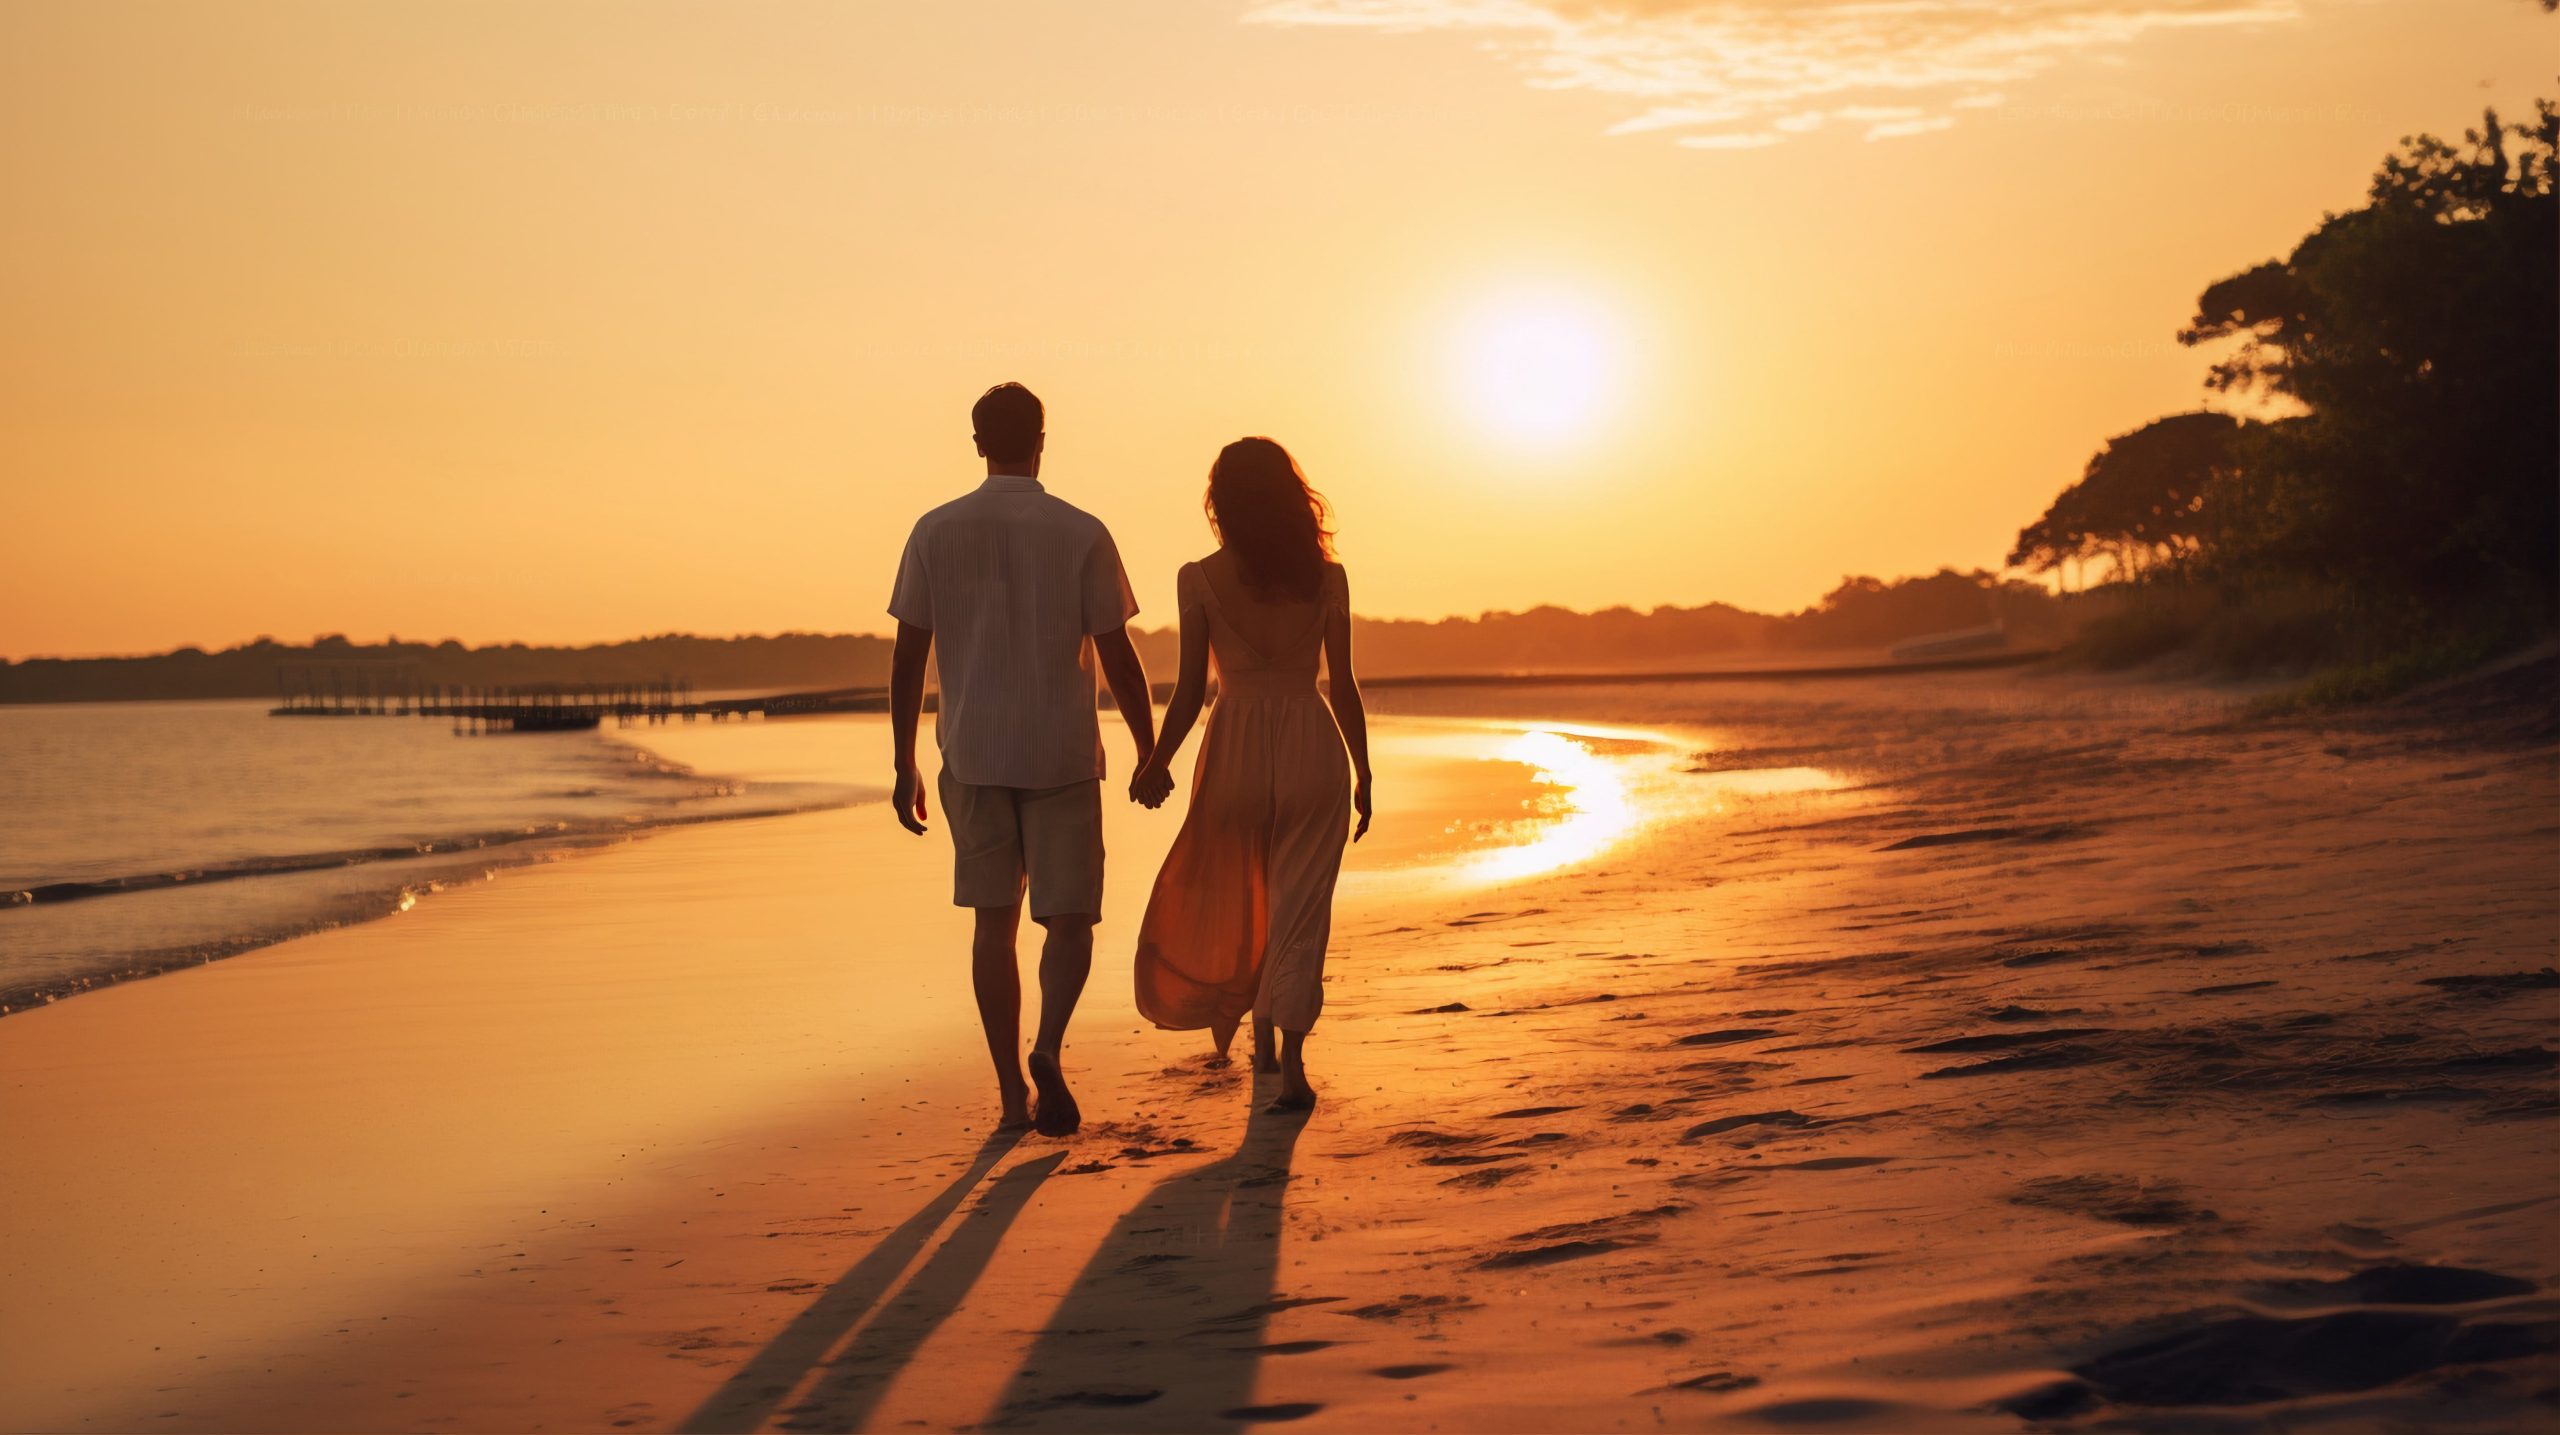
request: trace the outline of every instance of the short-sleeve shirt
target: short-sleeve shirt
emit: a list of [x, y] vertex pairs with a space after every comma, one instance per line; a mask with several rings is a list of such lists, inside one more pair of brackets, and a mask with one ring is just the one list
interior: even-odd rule
[[1104, 777], [1092, 637], [1118, 629], [1139, 611], [1115, 545], [1101, 521], [1050, 494], [1033, 478], [1000, 475], [918, 519], [903, 554], [887, 611], [900, 622], [932, 631], [941, 692], [935, 731], [946, 772], [971, 785], [1041, 789]]

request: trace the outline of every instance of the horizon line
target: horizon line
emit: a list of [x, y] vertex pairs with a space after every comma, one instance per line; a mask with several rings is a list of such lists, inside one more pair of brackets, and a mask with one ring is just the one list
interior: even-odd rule
[[[721, 634], [674, 629], [615, 638], [539, 642], [518, 638], [469, 641], [450, 635], [433, 640], [404, 638], [395, 633], [360, 641], [342, 631], [317, 633], [295, 641], [264, 633], [217, 647], [196, 643], [180, 643], [150, 651], [36, 652], [0, 655], [0, 663], [126, 661], [173, 657], [191, 651], [209, 656], [269, 645], [281, 647], [314, 647], [334, 638], [354, 647], [415, 646], [438, 649], [451, 645], [473, 652], [514, 647], [573, 651], [671, 639], [691, 639], [720, 642], [765, 641], [793, 638], [893, 640], [895, 631], [789, 629]], [[1693, 603], [1668, 602], [1647, 607], [1621, 602], [1585, 609], [1545, 601], [1522, 609], [1487, 608], [1473, 613], [1450, 612], [1437, 617], [1353, 615], [1355, 622], [1433, 624], [1482, 621], [1552, 611], [1582, 618], [1623, 611], [1649, 618], [1667, 611], [1690, 612], [1721, 608], [1755, 616], [1787, 618], [1816, 610], [1820, 601], [1785, 610], [1754, 609], [1720, 598]], [[1861, 578], [1893, 584], [1919, 581], [1951, 573], [2055, 589], [2007, 569], [1961, 568], [1948, 563], [1931, 572], [1874, 580], [1871, 575], [1845, 574], [1833, 589]], [[1130, 627], [1141, 633], [1178, 631], [1178, 621], [1154, 627], [1133, 622]]]

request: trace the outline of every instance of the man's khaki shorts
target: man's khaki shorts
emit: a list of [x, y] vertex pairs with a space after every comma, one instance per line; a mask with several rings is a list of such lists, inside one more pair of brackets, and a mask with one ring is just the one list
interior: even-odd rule
[[937, 778], [943, 816], [955, 846], [954, 905], [973, 908], [1014, 906], [1028, 889], [1030, 915], [1036, 920], [1078, 915], [1098, 918], [1101, 910], [1104, 856], [1100, 780], [1087, 780], [1045, 790], [973, 785], [955, 780], [946, 769]]

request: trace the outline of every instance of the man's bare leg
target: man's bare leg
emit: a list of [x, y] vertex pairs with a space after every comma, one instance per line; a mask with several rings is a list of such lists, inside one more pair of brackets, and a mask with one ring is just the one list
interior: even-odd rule
[[1028, 1088], [1022, 1068], [1020, 1036], [1020, 984], [1015, 946], [1021, 908], [1017, 905], [977, 908], [972, 950], [973, 985], [982, 1025], [997, 1076], [1001, 1107], [999, 1129], [1017, 1128], [1030, 1123]]
[[1040, 1092], [1034, 1127], [1045, 1135], [1070, 1135], [1080, 1124], [1080, 1112], [1066, 1086], [1059, 1060], [1065, 1031], [1090, 973], [1094, 916], [1068, 915], [1039, 919], [1046, 930], [1040, 965], [1042, 1009], [1029, 1063], [1031, 1077]]
[[1278, 1074], [1282, 1070], [1272, 1024], [1257, 1013], [1254, 1020], [1255, 1044], [1253, 1070], [1260, 1074]]

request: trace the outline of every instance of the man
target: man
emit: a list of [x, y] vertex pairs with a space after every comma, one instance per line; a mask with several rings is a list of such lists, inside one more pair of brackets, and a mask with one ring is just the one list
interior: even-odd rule
[[[975, 910], [972, 981], [1000, 1092], [1003, 1126], [1065, 1136], [1081, 1123], [1059, 1063], [1066, 1026], [1087, 978], [1104, 883], [1100, 783], [1105, 771], [1093, 675], [1097, 661], [1145, 764], [1154, 746], [1154, 716], [1147, 678], [1124, 625], [1138, 610], [1112, 539], [1102, 522], [1047, 493], [1038, 479], [1045, 442], [1043, 405], [1027, 388], [1009, 382], [989, 389], [973, 408], [974, 438], [988, 475], [979, 489], [923, 515], [906, 544], [888, 610], [898, 623], [891, 684], [896, 816], [910, 832], [926, 832], [927, 803], [914, 754], [927, 659], [937, 648], [941, 691], [936, 730], [942, 760], [937, 787], [955, 848], [955, 904]], [[1015, 943], [1026, 890], [1032, 918], [1045, 929], [1040, 965], [1041, 1013], [1027, 1063], [1039, 1104], [1029, 1108], [1020, 1045], [1020, 988]]]

